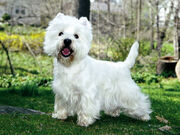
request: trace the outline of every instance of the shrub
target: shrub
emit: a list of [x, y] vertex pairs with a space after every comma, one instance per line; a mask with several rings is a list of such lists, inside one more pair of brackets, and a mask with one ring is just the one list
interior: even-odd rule
[[[125, 59], [129, 53], [131, 47], [135, 41], [134, 38], [119, 38], [115, 39], [109, 38], [101, 41], [100, 49], [93, 45], [93, 49], [91, 50], [90, 54], [97, 57], [98, 56], [105, 56], [99, 58], [109, 60], [116, 61], [121, 61], [125, 60]], [[140, 42], [140, 47], [139, 52], [141, 56], [146, 56], [150, 54], [151, 53], [150, 44], [148, 41], [143, 40], [141, 41]], [[96, 52], [99, 50], [101, 52]], [[102, 53], [104, 53], [105, 51], [105, 54]], [[95, 48], [97, 49], [94, 49]], [[102, 51], [103, 49], [103, 52]], [[101, 54], [98, 54], [99, 53]]]
[[0, 25], [0, 31], [4, 31], [4, 27]]
[[5, 88], [16, 87], [20, 87], [24, 86], [24, 87], [30, 84], [37, 86], [37, 87], [42, 86], [47, 87], [45, 86], [50, 86], [52, 79], [51, 77], [47, 78], [48, 77], [38, 76], [34, 76], [36, 75], [30, 76], [19, 76], [18, 74], [14, 77], [11, 75], [4, 75], [0, 76], [0, 87]]
[[3, 42], [6, 46], [7, 47], [14, 50], [27, 50], [26, 44], [28, 44], [31, 48], [31, 49], [35, 50], [39, 52], [42, 52], [42, 48], [44, 39], [45, 32], [39, 33], [28, 35], [23, 36], [14, 34], [10, 35], [7, 34], [3, 32], [0, 33], [0, 38], [1, 42]]
[[12, 18], [11, 17], [9, 14], [5, 13], [2, 17], [3, 21], [8, 21]]
[[128, 38], [124, 39], [122, 38], [118, 38], [120, 39], [112, 40], [108, 40], [112, 42], [111, 44], [112, 44], [109, 49], [107, 53], [107, 55], [111, 57], [111, 59], [113, 59], [115, 61], [124, 60], [127, 56], [129, 52], [130, 48], [134, 42], [134, 39]]
[[162, 48], [161, 51], [161, 55], [163, 56], [167, 56], [167, 55], [171, 56], [175, 55], [172, 53], [174, 53], [174, 49], [173, 44], [165, 43], [164, 43]]
[[23, 45], [22, 38], [18, 35], [9, 35], [5, 33], [0, 33], [0, 38], [1, 42], [2, 42], [8, 47], [13, 48], [17, 48], [21, 49]]
[[141, 73], [137, 72], [137, 73], [132, 74], [132, 78], [133, 78], [135, 82], [140, 83], [148, 83], [146, 84], [156, 83], [160, 82], [162, 77], [154, 74], [148, 73]]

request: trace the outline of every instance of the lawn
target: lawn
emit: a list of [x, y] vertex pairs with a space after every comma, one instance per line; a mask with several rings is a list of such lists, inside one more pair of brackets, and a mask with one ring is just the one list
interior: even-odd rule
[[[47, 115], [34, 115], [12, 114], [7, 114], [1, 115], [0, 120], [0, 134], [36, 134], [130, 134], [137, 135], [142, 134], [146, 135], [159, 134], [180, 134], [180, 97], [180, 83], [175, 79], [163, 79], [161, 83], [155, 83], [150, 85], [146, 84], [139, 84], [141, 87], [143, 92], [149, 94], [152, 104], [153, 112], [151, 116], [152, 118], [150, 121], [146, 122], [139, 121], [125, 116], [123, 114], [117, 118], [113, 118], [102, 113], [100, 120], [98, 120], [92, 125], [86, 128], [84, 127], [80, 127], [76, 125], [76, 117], [71, 117], [64, 121], [50, 118], [52, 117], [48, 114], [52, 112], [53, 110], [54, 95], [53, 94], [50, 87], [38, 87], [38, 94], [33, 96], [22, 96], [21, 91], [17, 89], [13, 90], [10, 88], [0, 88], [0, 105], [8, 105], [34, 109], [42, 111], [47, 113]], [[164, 132], [160, 131], [159, 128], [166, 125], [173, 127], [171, 130]], [[159, 121], [156, 116], [167, 119], [169, 123], [164, 123]]]

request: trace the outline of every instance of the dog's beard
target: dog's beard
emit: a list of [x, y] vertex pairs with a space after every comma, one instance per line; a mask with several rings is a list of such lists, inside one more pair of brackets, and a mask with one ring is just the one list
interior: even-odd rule
[[74, 59], [75, 53], [73, 48], [71, 47], [62, 46], [58, 53], [58, 54], [57, 58], [59, 62], [65, 66], [70, 66], [72, 63]]

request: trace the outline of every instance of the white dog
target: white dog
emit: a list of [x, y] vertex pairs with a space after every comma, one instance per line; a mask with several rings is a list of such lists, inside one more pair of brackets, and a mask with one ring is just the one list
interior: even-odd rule
[[139, 45], [137, 41], [134, 43], [127, 58], [124, 62], [120, 62], [114, 63], [115, 62], [102, 61], [94, 59], [88, 55], [90, 49], [92, 38], [92, 28], [90, 23], [85, 17], [81, 17], [79, 20], [74, 17], [67, 16], [61, 13], [59, 13], [50, 23], [46, 33], [44, 45], [44, 50], [47, 54], [55, 57], [54, 62], [54, 80], [52, 85], [55, 95], [55, 99], [54, 112], [52, 116], [54, 118], [61, 119], [65, 119], [69, 116], [77, 114], [78, 120], [78, 125], [83, 126], [87, 126], [93, 123], [97, 119], [99, 118], [100, 112], [102, 110], [107, 114], [115, 117], [119, 116], [121, 112], [131, 117], [145, 121], [150, 119], [149, 113], [151, 113], [150, 104], [148, 97], [141, 93], [140, 89], [135, 82], [131, 78], [130, 68], [134, 65], [136, 57], [138, 56], [138, 49]]

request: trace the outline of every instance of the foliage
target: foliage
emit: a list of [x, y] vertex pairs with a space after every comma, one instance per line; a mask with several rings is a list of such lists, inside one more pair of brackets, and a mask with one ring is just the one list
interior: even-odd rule
[[3, 21], [8, 21], [12, 18], [11, 17], [9, 14], [5, 13], [2, 17]]
[[36, 77], [34, 76], [19, 76], [18, 74], [14, 77], [11, 75], [4, 75], [0, 76], [0, 87], [6, 88], [15, 87], [19, 87], [24, 86], [22, 87], [34, 85], [35, 86], [50, 86], [52, 79], [51, 77], [47, 78], [48, 77], [44, 78], [46, 77], [36, 75]]
[[46, 30], [40, 27], [27, 26], [29, 25], [25, 26], [18, 26], [20, 25], [11, 26], [7, 24], [2, 24], [2, 27], [4, 27], [4, 32], [6, 33], [18, 35], [22, 35], [20, 36], [27, 35], [27, 36], [30, 35], [40, 33], [46, 32], [44, 31]]
[[159, 83], [162, 79], [162, 77], [154, 74], [145, 72], [143, 73], [135, 72], [137, 73], [133, 73], [132, 75], [132, 79], [133, 78], [135, 82], [140, 83], [145, 83], [149, 84], [154, 83]]
[[4, 27], [0, 25], [0, 31], [4, 31]]
[[108, 55], [115, 61], [124, 60], [127, 56], [130, 49], [130, 48], [134, 42], [134, 39], [128, 38], [124, 39], [122, 38], [118, 38], [120, 39], [112, 40], [112, 42], [113, 42], [111, 46], [110, 46], [108, 51], [107, 54]]
[[10, 71], [5, 62], [4, 59], [6, 59], [5, 53], [2, 53], [0, 60], [3, 63], [0, 63], [0, 87], [7, 88], [14, 87], [18, 87], [23, 86], [27, 84], [34, 84], [38, 86], [50, 86], [52, 79], [52, 60], [50, 57], [39, 55], [35, 60], [29, 53], [25, 52], [26, 53], [18, 52], [11, 52], [11, 56], [13, 65], [15, 70], [16, 75], [14, 78], [12, 75], [11, 76], [9, 71]]
[[45, 32], [44, 34], [44, 32], [40, 33], [37, 33], [29, 35], [25, 35], [23, 36], [14, 34], [10, 35], [6, 34], [8, 33], [1, 32], [0, 34], [0, 38], [1, 42], [3, 42], [9, 49], [18, 50], [27, 50], [26, 44], [28, 44], [31, 48], [32, 49], [37, 51], [42, 52], [42, 47], [44, 39]]
[[174, 48], [172, 43], [168, 43], [166, 41], [163, 45], [162, 50], [161, 48], [161, 52], [162, 56], [173, 56], [174, 54]]
[[0, 38], [1, 42], [2, 42], [7, 46], [11, 48], [17, 48], [22, 49], [23, 45], [22, 38], [18, 35], [9, 35], [5, 33], [0, 32], [2, 33], [0, 33]]
[[[18, 74], [20, 75], [18, 76], [28, 76], [36, 78], [36, 76], [41, 76], [47, 78], [51, 76], [52, 76], [52, 68], [53, 62], [51, 57], [42, 55], [37, 55], [36, 58], [32, 57], [32, 55], [28, 52], [11, 52], [10, 55], [12, 63], [14, 67], [15, 73]], [[10, 74], [10, 70], [8, 66], [7, 67], [6, 56], [4, 52], [0, 50], [1, 57], [0, 58], [1, 63], [0, 64], [0, 76], [4, 74], [5, 75], [6, 75]]]
[[[14, 78], [12, 75], [4, 75], [0, 76], [0, 87], [5, 88], [27, 86], [42, 86], [46, 87], [47, 86], [49, 87], [51, 85], [52, 77], [48, 77], [40, 76], [36, 75], [36, 78], [33, 74], [33, 76], [21, 76], [17, 74]], [[138, 73], [133, 73], [132, 76], [135, 81], [135, 82], [140, 83], [145, 83], [149, 84], [154, 83], [159, 83], [162, 79], [162, 77], [154, 74], [148, 73], [142, 73], [136, 72]]]

